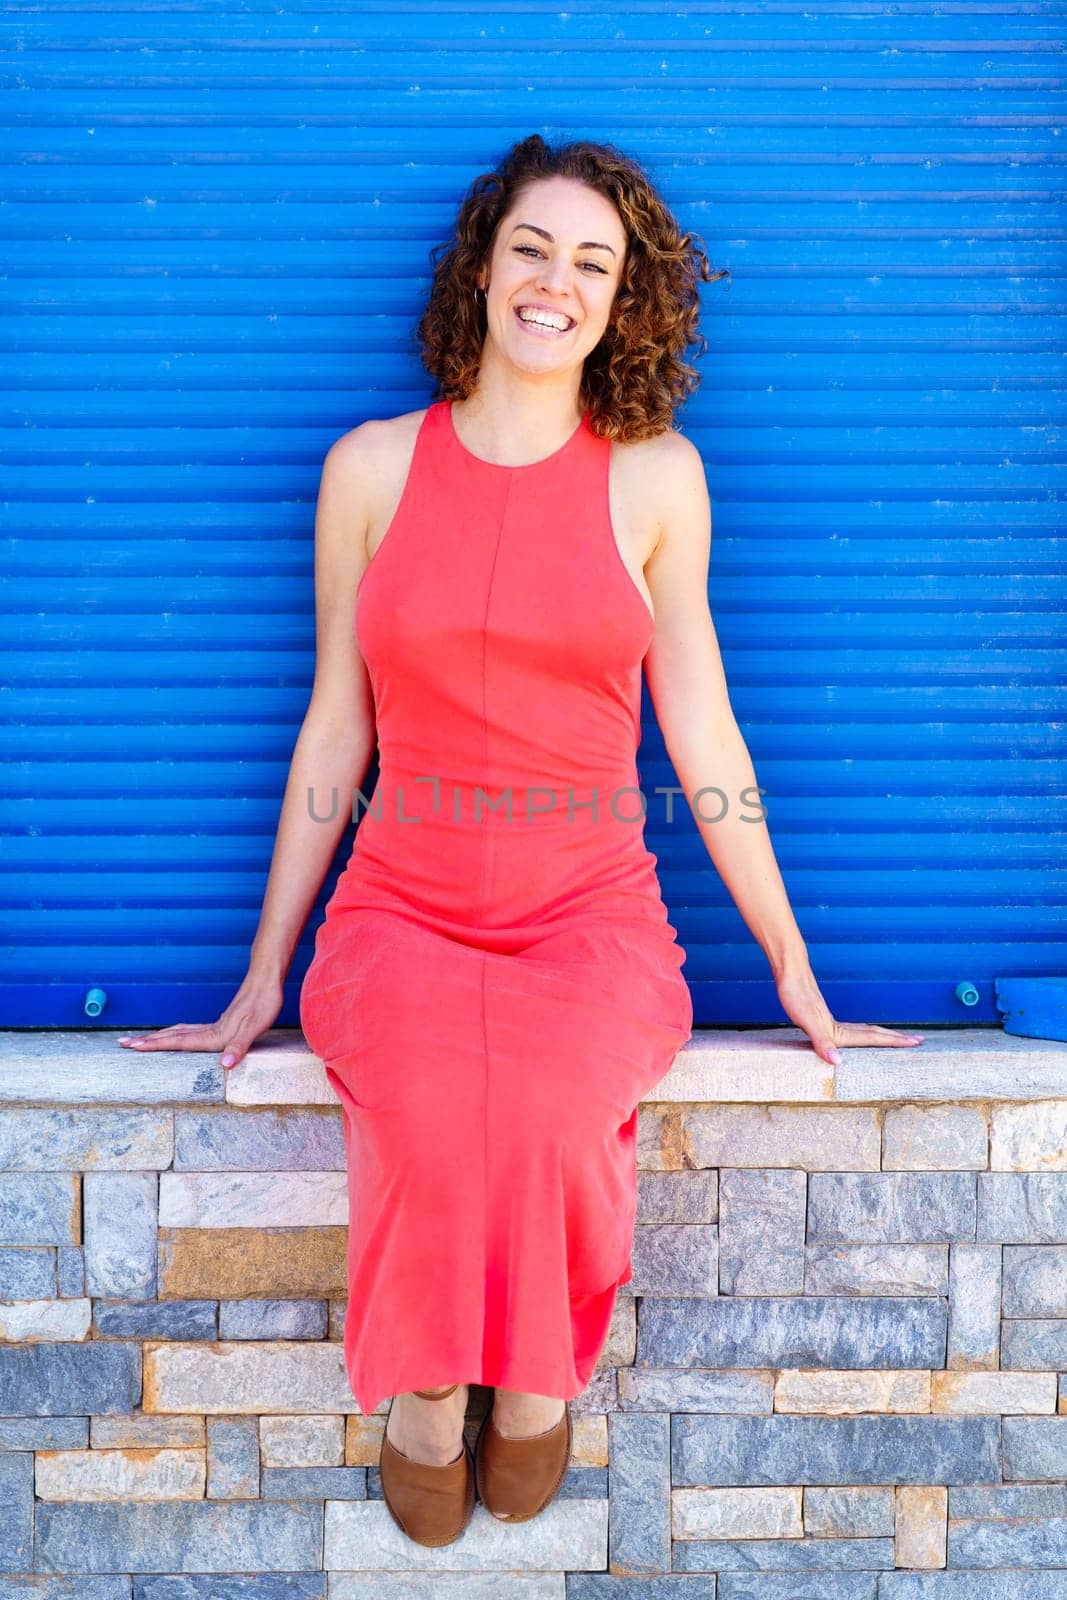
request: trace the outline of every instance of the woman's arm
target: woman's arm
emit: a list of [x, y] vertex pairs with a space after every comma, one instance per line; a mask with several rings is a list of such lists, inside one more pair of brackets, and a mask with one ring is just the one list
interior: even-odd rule
[[247, 973], [230, 1004], [215, 1023], [179, 1023], [144, 1036], [124, 1036], [119, 1043], [133, 1049], [221, 1050], [223, 1067], [238, 1065], [257, 1036], [273, 1025], [282, 1006], [284, 981], [307, 919], [352, 812], [352, 793], [363, 785], [376, 745], [372, 689], [354, 632], [355, 591], [367, 564], [367, 530], [375, 468], [371, 456], [376, 425], [371, 421], [352, 430], [334, 442], [322, 464], [315, 519], [316, 656], [313, 688], [291, 759], [259, 922], [251, 947]]
[[645, 661], [646, 678], [664, 742], [709, 854], [744, 920], [768, 959], [784, 1010], [810, 1037], [820, 1057], [836, 1062], [838, 1044], [918, 1044], [920, 1037], [872, 1025], [835, 1023], [815, 981], [804, 940], [792, 911], [760, 803], [754, 766], [730, 704], [728, 688], [707, 597], [711, 535], [711, 513], [702, 460], [694, 445], [681, 434], [671, 433], [656, 439], [658, 462], [648, 478], [654, 480], [661, 537], [644, 570], [656, 616], [655, 635]]

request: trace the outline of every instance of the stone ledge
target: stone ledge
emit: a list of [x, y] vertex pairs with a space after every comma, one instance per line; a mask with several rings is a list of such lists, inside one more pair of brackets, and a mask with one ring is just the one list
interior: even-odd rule
[[[817, 1057], [802, 1030], [788, 1026], [745, 1029], [697, 1029], [666, 1075], [644, 1099], [651, 1102], [826, 1102], [1034, 1100], [1067, 1097], [1067, 1043], [1009, 1035], [999, 1028], [930, 1029], [922, 1046], [846, 1049], [837, 1068]], [[274, 1029], [265, 1034], [238, 1068], [224, 1074], [215, 1053], [133, 1053], [117, 1045], [118, 1032], [103, 1030], [0, 1030], [0, 1105], [127, 1104], [338, 1105], [320, 1061], [308, 1049], [299, 1029]]]

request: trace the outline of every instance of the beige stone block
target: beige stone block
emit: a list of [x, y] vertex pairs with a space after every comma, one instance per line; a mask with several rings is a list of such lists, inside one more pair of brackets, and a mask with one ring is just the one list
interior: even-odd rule
[[88, 1338], [91, 1325], [91, 1301], [87, 1297], [61, 1300], [51, 1299], [22, 1301], [0, 1304], [0, 1343], [30, 1343], [50, 1341], [82, 1341]]
[[263, 1415], [259, 1420], [261, 1464], [265, 1467], [278, 1468], [329, 1467], [345, 1464], [345, 1420], [342, 1416], [328, 1414], [319, 1416]]
[[337, 1227], [292, 1229], [169, 1229], [159, 1231], [159, 1295], [160, 1299], [323, 1298], [347, 1292], [346, 1263], [347, 1228]]
[[931, 1400], [931, 1373], [925, 1370], [857, 1370], [783, 1369], [775, 1383], [774, 1410], [778, 1412], [836, 1415], [864, 1413], [912, 1413], [929, 1411]]
[[802, 1536], [802, 1489], [798, 1487], [724, 1487], [720, 1488], [679, 1488], [671, 1491], [672, 1537], [680, 1539], [723, 1540], [798, 1538]]
[[687, 1108], [683, 1113], [685, 1165], [699, 1167], [796, 1168], [808, 1171], [878, 1171], [881, 1163], [881, 1133], [877, 1107], [762, 1105], [712, 1105]]
[[896, 1487], [895, 1564], [897, 1568], [935, 1570], [946, 1567], [947, 1551], [947, 1487], [906, 1485]]
[[206, 1429], [204, 1416], [170, 1416], [134, 1414], [129, 1416], [115, 1415], [103, 1415], [90, 1417], [90, 1444], [92, 1448], [164, 1448], [197, 1447], [204, 1449], [206, 1445]]
[[330, 1341], [252, 1341], [205, 1343], [150, 1341], [143, 1346], [143, 1409], [147, 1412], [189, 1412], [207, 1414], [248, 1414], [275, 1413], [318, 1414], [359, 1410], [347, 1379], [342, 1346]]
[[302, 1033], [294, 1029], [295, 1037], [288, 1039], [279, 1033], [277, 1040], [266, 1044], [260, 1040], [238, 1068], [225, 1074], [225, 1097], [228, 1104], [239, 1106], [270, 1105], [338, 1105], [339, 1101], [326, 1076], [322, 1062], [307, 1049]]
[[342, 1171], [273, 1171], [269, 1172], [199, 1172], [161, 1173], [159, 1183], [159, 1227], [214, 1229], [347, 1225], [348, 1205], [346, 1174]]
[[637, 1166], [639, 1170], [663, 1172], [681, 1170], [684, 1166], [682, 1126], [682, 1109], [671, 1105], [642, 1103], [638, 1109]]
[[912, 1104], [887, 1108], [885, 1116], [883, 1170], [983, 1170], [987, 1167], [988, 1138], [984, 1113], [980, 1106]]
[[990, 1170], [1006, 1171], [1067, 1171], [1067, 1098], [1012, 1104], [995, 1104], [991, 1112]]
[[932, 1373], [931, 1406], [935, 1412], [1005, 1415], [1014, 1414], [1050, 1414], [1055, 1413], [1057, 1401], [1057, 1376], [1056, 1372], [999, 1371], [957, 1372], [941, 1371]]
[[199, 1449], [167, 1448], [97, 1449], [81, 1450], [37, 1450], [34, 1488], [39, 1499], [54, 1501], [122, 1501], [199, 1500], [204, 1498], [206, 1478], [205, 1453]]

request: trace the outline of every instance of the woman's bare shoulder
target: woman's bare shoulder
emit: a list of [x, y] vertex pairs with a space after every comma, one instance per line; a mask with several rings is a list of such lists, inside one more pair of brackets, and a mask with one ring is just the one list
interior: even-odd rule
[[379, 479], [395, 460], [410, 456], [415, 438], [428, 407], [390, 417], [366, 419], [338, 437], [328, 451], [327, 459], [333, 458], [334, 465], [345, 472], [370, 472], [373, 479]]

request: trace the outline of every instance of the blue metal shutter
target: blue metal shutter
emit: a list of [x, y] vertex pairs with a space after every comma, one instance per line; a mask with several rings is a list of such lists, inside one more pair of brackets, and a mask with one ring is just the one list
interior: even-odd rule
[[[1064, 971], [1061, 495], [1063, 6], [808, 3], [483, 7], [211, 6], [168, 12], [142, 0], [111, 9], [58, 0], [46, 10], [9, 8], [5, 30], [4, 194], [6, 617], [4, 670], [4, 1022], [85, 1026], [89, 991], [103, 993], [102, 1027], [212, 1018], [232, 996], [254, 934], [287, 767], [313, 672], [312, 527], [317, 474], [330, 442], [361, 419], [422, 406], [429, 392], [411, 332], [429, 284], [429, 247], [446, 236], [462, 189], [520, 135], [597, 136], [635, 153], [732, 281], [705, 287], [703, 383], [680, 422], [704, 453], [715, 510], [710, 602], [787, 886], [823, 989], [838, 1016], [916, 1022], [993, 1020], [992, 977]], [[698, 1024], [782, 1020], [763, 957], [725, 891], [686, 812], [668, 827], [654, 788], [673, 779], [648, 703], [641, 769], [665, 897], [686, 950]], [[296, 996], [332, 871], [294, 963], [282, 1024], [296, 1023]]]

